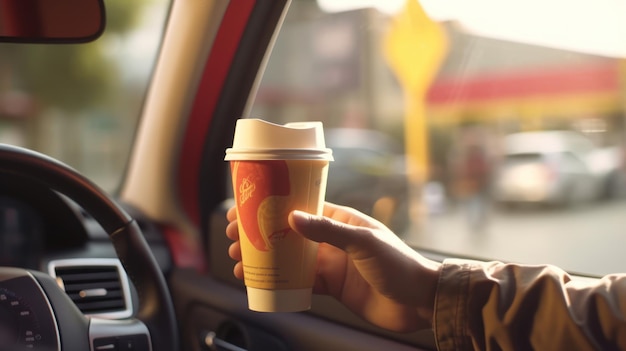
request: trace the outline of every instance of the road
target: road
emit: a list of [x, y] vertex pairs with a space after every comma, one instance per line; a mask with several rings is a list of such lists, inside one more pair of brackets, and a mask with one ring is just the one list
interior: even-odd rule
[[581, 205], [567, 209], [539, 209], [523, 208], [515, 210], [491, 210], [489, 218], [489, 223], [483, 232], [471, 232], [466, 224], [465, 218], [461, 209], [451, 210], [444, 214], [432, 216], [417, 230], [413, 230], [411, 235], [406, 238], [407, 242], [418, 247], [446, 252], [453, 256], [457, 256], [482, 259], [496, 259], [514, 262], [537, 264], [550, 263], [561, 267], [571, 272], [598, 275], [620, 272], [626, 272], [626, 200], [621, 199], [612, 201]]

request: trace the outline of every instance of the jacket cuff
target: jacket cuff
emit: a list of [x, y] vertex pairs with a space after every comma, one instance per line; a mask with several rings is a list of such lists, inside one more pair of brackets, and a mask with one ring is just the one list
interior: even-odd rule
[[466, 335], [467, 307], [468, 293], [470, 285], [471, 270], [479, 264], [468, 260], [446, 259], [443, 263], [438, 283], [435, 301], [433, 321], [433, 328], [436, 340], [438, 350], [459, 350], [472, 349], [472, 344], [470, 339]]

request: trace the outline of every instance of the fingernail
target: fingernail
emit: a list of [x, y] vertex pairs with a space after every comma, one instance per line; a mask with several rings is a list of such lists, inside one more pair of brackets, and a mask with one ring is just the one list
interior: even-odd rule
[[312, 216], [308, 213], [303, 211], [298, 210], [294, 210], [291, 214], [293, 223], [294, 225], [299, 226], [307, 225], [310, 221]]

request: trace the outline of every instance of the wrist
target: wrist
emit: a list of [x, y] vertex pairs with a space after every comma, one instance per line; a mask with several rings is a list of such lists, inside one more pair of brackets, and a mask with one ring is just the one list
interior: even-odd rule
[[417, 314], [424, 323], [423, 328], [431, 328], [433, 321], [436, 296], [439, 279], [442, 267], [442, 263], [420, 257], [419, 267], [420, 265], [420, 280], [420, 290], [417, 296], [416, 306], [417, 308]]

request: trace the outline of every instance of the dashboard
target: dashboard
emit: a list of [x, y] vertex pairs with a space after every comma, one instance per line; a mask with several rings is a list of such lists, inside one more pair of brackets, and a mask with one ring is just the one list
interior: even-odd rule
[[[107, 234], [91, 216], [69, 198], [33, 181], [12, 175], [0, 174], [0, 266], [5, 266], [46, 271], [50, 260], [73, 258], [116, 258], [116, 254]], [[161, 268], [165, 271], [170, 268], [171, 262], [169, 251], [158, 226], [142, 215], [137, 209], [123, 205], [126, 211], [137, 221]]]
[[[83, 315], [108, 319], [119, 319], [128, 317], [137, 311], [137, 293], [117, 258], [115, 250], [106, 232], [93, 218], [72, 200], [30, 179], [10, 174], [0, 174], [0, 267], [12, 267], [26, 269], [50, 276], [61, 286]], [[13, 350], [16, 345], [29, 349], [56, 350], [57, 341], [50, 332], [55, 329], [41, 290], [32, 276], [0, 276], [0, 351]], [[164, 275], [171, 267], [170, 254], [159, 227], [146, 218], [137, 210], [129, 206], [122, 206], [137, 222]]]

